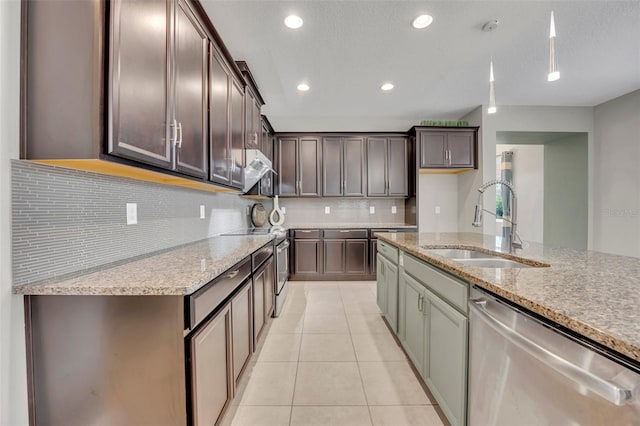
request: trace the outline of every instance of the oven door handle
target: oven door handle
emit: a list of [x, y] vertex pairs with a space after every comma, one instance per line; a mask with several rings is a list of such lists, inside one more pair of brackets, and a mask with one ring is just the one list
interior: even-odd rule
[[483, 298], [469, 300], [469, 307], [479, 318], [507, 340], [517, 346], [566, 378], [598, 395], [617, 406], [621, 406], [631, 402], [640, 391], [640, 384], [636, 383], [633, 389], [626, 389], [579, 366], [533, 341], [491, 315], [487, 308], [487, 300]]
[[280, 253], [284, 250], [288, 248], [290, 245], [289, 241], [287, 240], [283, 241], [285, 242], [280, 243], [277, 247], [277, 252]]

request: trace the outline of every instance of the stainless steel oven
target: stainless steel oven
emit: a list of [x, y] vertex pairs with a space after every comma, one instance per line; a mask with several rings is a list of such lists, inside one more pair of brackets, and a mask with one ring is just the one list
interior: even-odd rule
[[274, 317], [278, 317], [283, 307], [286, 300], [288, 289], [289, 265], [289, 249], [290, 243], [286, 238], [281, 241], [277, 242], [275, 254], [277, 267], [276, 272], [277, 278], [276, 280]]

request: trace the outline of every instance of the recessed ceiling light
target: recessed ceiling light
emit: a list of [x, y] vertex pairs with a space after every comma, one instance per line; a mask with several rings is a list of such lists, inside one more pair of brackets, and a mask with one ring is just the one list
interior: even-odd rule
[[389, 91], [393, 89], [394, 87], [395, 86], [391, 83], [385, 83], [381, 85], [381, 90], [385, 91]]
[[423, 29], [429, 26], [433, 21], [433, 17], [430, 15], [424, 14], [426, 15], [421, 15], [415, 18], [412, 23], [412, 26], [417, 29]]
[[304, 92], [309, 90], [310, 89], [309, 85], [305, 84], [306, 83], [302, 83], [297, 86], [297, 90], [302, 91]]
[[289, 28], [293, 29], [297, 29], [301, 27], [303, 24], [303, 20], [299, 16], [293, 15], [288, 15], [284, 20], [285, 25]]

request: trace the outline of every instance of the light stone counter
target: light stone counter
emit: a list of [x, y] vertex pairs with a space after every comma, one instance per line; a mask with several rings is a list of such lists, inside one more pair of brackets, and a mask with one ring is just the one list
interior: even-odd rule
[[17, 294], [33, 295], [187, 295], [194, 292], [272, 240], [270, 234], [260, 236], [221, 236], [211, 238], [122, 264], [101, 269], [95, 272], [81, 275], [71, 278], [14, 286], [12, 291]]
[[[503, 238], [471, 233], [378, 233], [378, 238], [387, 242], [452, 274], [479, 286], [634, 360], [640, 361], [640, 258], [552, 247], [531, 243], [528, 248], [513, 256], [500, 249]], [[472, 267], [428, 252], [428, 248], [457, 248], [476, 249], [487, 252], [497, 252], [507, 258], [551, 265], [547, 267], [504, 269]]]
[[301, 223], [297, 224], [293, 223], [286, 223], [284, 226], [289, 229], [388, 229], [394, 229], [417, 228], [417, 225], [409, 225], [402, 223], [370, 223], [366, 224], [360, 223], [350, 223], [342, 222], [340, 223]]

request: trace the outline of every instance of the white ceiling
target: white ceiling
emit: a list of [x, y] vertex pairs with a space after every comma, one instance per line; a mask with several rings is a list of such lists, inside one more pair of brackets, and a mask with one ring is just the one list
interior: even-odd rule
[[[458, 119], [479, 105], [487, 103], [489, 59], [493, 55], [497, 105], [593, 106], [640, 88], [640, 1], [440, 1], [288, 1], [200, 0], [234, 58], [248, 63], [266, 103], [264, 111], [277, 131], [386, 130], [406, 130], [423, 119]], [[558, 58], [561, 80], [547, 83], [549, 15], [552, 9], [555, 13]], [[422, 12], [434, 15], [434, 23], [425, 30], [414, 30], [409, 23]], [[297, 31], [283, 26], [284, 16], [294, 12], [304, 18], [304, 26]], [[500, 20], [500, 27], [489, 34], [481, 30], [482, 25], [492, 19]], [[295, 90], [299, 82], [307, 82], [312, 89], [304, 94]], [[380, 85], [388, 80], [396, 86], [391, 92], [381, 92]]]

